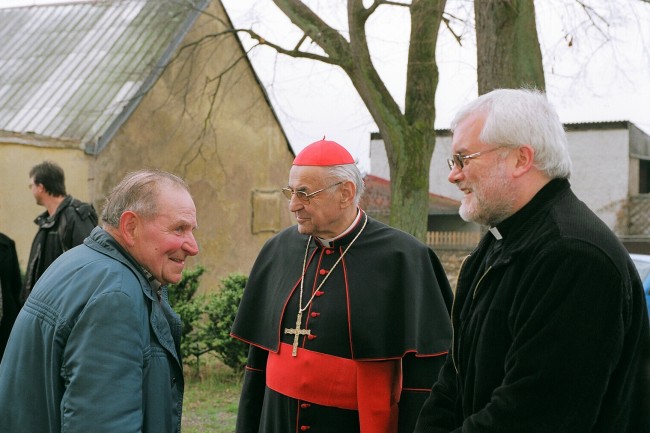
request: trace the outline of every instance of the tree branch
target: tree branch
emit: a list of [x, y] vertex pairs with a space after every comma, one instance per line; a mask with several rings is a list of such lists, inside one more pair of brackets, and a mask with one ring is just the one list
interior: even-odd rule
[[[604, 36], [606, 40], [610, 39], [608, 32], [601, 29], [600, 25], [596, 21], [596, 19], [602, 23], [607, 27], [609, 27], [609, 24], [605, 18], [601, 15], [592, 7], [586, 4], [582, 0], [577, 0], [577, 3], [581, 6], [594, 28]], [[649, 0], [642, 0], [647, 1]]]
[[305, 34], [303, 34], [303, 35], [300, 40], [299, 40], [294, 48], [294, 50], [298, 50], [304, 41], [306, 40], [308, 36]]
[[272, 48], [279, 53], [287, 55], [296, 58], [306, 58], [323, 62], [329, 64], [337, 65], [336, 61], [330, 57], [318, 55], [319, 54], [302, 51], [299, 48], [308, 36], [305, 34], [296, 45], [294, 49], [288, 49], [281, 46], [268, 40], [252, 30], [248, 29], [238, 29], [234, 32], [248, 34], [251, 38], [257, 41], [257, 45], [265, 45]]
[[386, 0], [378, 0], [372, 4], [368, 9], [376, 9], [379, 5], [383, 5], [398, 6], [410, 8], [412, 4], [406, 3], [402, 3], [394, 1]]
[[[399, 106], [390, 93], [378, 73], [372, 62], [365, 31], [365, 25], [369, 16], [368, 11], [376, 8], [365, 9], [362, 0], [348, 0], [348, 24], [350, 36], [350, 47], [354, 61], [346, 71], [373, 118], [380, 127], [388, 123], [398, 123], [404, 120]], [[375, 2], [373, 6], [377, 5], [383, 2]]]
[[367, 8], [365, 10], [364, 14], [366, 18], [372, 15], [379, 6], [383, 5], [396, 6], [410, 8], [410, 5], [405, 3], [401, 3], [393, 1], [387, 0], [377, 0]]
[[449, 31], [460, 46], [462, 46], [462, 40], [461, 35], [457, 34], [451, 26], [451, 19], [447, 18], [443, 15], [442, 20], [444, 22], [445, 26]]
[[[300, 0], [273, 0], [274, 4], [299, 28], [315, 43], [326, 53], [329, 59], [326, 63], [334, 64], [343, 67], [352, 63], [349, 44], [341, 34], [326, 23]], [[299, 55], [302, 57], [314, 58], [304, 52], [298, 51]], [[322, 56], [315, 56], [319, 60], [324, 61]]]

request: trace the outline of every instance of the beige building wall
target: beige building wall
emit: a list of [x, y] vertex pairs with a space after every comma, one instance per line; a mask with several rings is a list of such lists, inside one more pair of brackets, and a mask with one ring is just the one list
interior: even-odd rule
[[2, 176], [0, 183], [0, 230], [15, 241], [20, 265], [24, 273], [32, 241], [37, 231], [37, 227], [33, 222], [37, 215], [45, 211], [44, 207], [36, 205], [35, 201], [28, 187], [29, 183], [29, 171], [35, 165], [47, 160], [53, 161], [62, 167], [65, 173], [66, 185], [67, 192], [75, 197], [84, 201], [91, 200], [91, 189], [92, 180], [89, 171], [89, 163], [91, 158], [87, 155], [74, 143], [63, 145], [46, 140], [34, 140], [29, 143], [9, 137], [0, 137], [0, 172]]
[[[221, 278], [233, 272], [249, 273], [253, 262], [264, 242], [281, 229], [294, 223], [286, 201], [278, 191], [286, 184], [293, 156], [286, 138], [242, 50], [232, 35], [208, 40], [200, 46], [182, 50], [106, 148], [99, 153], [92, 165], [95, 179], [93, 197], [99, 201], [128, 172], [143, 168], [157, 168], [172, 172], [182, 177], [189, 183], [197, 208], [199, 227], [195, 234], [201, 251], [188, 265], [202, 264], [208, 270], [202, 279], [202, 291], [214, 290]], [[183, 44], [198, 40], [206, 34], [219, 32], [222, 28], [210, 14], [226, 19], [219, 2], [213, 2], [206, 13], [201, 16]]]
[[[128, 172], [143, 168], [156, 168], [176, 173], [188, 182], [197, 207], [199, 226], [196, 235], [201, 251], [187, 266], [203, 265], [207, 271], [202, 280], [202, 291], [215, 290], [220, 279], [233, 272], [248, 274], [263, 243], [280, 230], [294, 223], [287, 201], [279, 192], [286, 185], [293, 154], [279, 123], [237, 40], [232, 36], [212, 39], [198, 47], [182, 49], [105, 148], [96, 156], [85, 154], [82, 143], [35, 137], [26, 138], [0, 134], [0, 231], [16, 241], [20, 263], [24, 272], [36, 226], [32, 220], [45, 209], [36, 204], [28, 188], [30, 167], [45, 160], [55, 161], [65, 170], [67, 192], [82, 200], [92, 202], [100, 214], [106, 194]], [[205, 35], [223, 30], [213, 16], [227, 19], [218, 1], [213, 3], [199, 19], [183, 44], [198, 40]]]

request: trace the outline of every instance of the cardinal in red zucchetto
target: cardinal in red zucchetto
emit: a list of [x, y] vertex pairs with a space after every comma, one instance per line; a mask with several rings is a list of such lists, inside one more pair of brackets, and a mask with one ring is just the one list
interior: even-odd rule
[[250, 344], [237, 422], [237, 433], [345, 432], [380, 433], [411, 432], [422, 404], [427, 397], [447, 354], [452, 334], [449, 316], [452, 294], [442, 266], [432, 250], [412, 236], [371, 218], [358, 206], [364, 185], [361, 174], [351, 154], [336, 142], [323, 139], [307, 146], [295, 157], [284, 192], [297, 223], [269, 240], [262, 249], [251, 272], [232, 330], [232, 335]]

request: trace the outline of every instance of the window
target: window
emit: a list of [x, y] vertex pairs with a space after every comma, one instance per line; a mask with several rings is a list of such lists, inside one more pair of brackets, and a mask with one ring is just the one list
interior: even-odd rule
[[645, 194], [650, 193], [650, 161], [641, 159], [639, 162], [639, 194]]

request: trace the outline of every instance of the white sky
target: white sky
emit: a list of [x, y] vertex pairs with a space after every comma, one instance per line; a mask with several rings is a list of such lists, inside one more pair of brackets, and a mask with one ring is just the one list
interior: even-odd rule
[[[650, 133], [650, 4], [635, 0], [582, 0], [599, 14], [587, 15], [576, 0], [536, 0], [537, 22], [545, 69], [547, 92], [558, 111], [563, 122], [580, 122], [629, 120]], [[369, 170], [368, 154], [369, 134], [378, 130], [347, 77], [340, 69], [313, 61], [280, 56], [270, 49], [263, 47], [252, 51], [251, 60], [270, 97], [295, 152], [325, 136], [344, 145], [360, 160], [362, 169]], [[442, 29], [437, 50], [440, 81], [436, 96], [436, 128], [447, 128], [452, 117], [461, 105], [477, 96], [475, 42], [470, 30], [466, 30], [461, 48], [447, 29]], [[409, 26], [406, 8], [381, 6], [367, 28], [375, 65], [398, 104], [403, 107]], [[302, 35], [270, 0], [221, 0], [236, 26], [254, 29], [274, 42], [289, 41], [286, 45], [292, 47]], [[303, 0], [331, 25], [338, 28], [346, 29], [345, 0]], [[454, 14], [473, 17], [469, 0], [448, 0], [448, 11], [454, 7]], [[0, 7], [66, 2], [61, 0], [0, 0]], [[591, 22], [599, 24], [603, 31], [598, 31]], [[607, 18], [607, 23], [600, 21], [599, 15]], [[570, 47], [566, 33], [572, 34]], [[456, 32], [464, 32], [457, 24]]]
[[[609, 32], [609, 41], [590, 25], [589, 17], [580, 9], [576, 0], [537, 0], [536, 5], [538, 30], [543, 53], [547, 92], [564, 122], [630, 120], [650, 132], [650, 4], [634, 0], [590, 0], [582, 2], [594, 6], [601, 15], [607, 17], [609, 26], [599, 22], [596, 15], [591, 18]], [[270, 49], [263, 48], [252, 51], [252, 61], [271, 98], [296, 151], [325, 135], [345, 145], [368, 169], [367, 160], [369, 133], [378, 131], [349, 80], [340, 70], [308, 60], [293, 59], [277, 55]], [[437, 52], [440, 80], [436, 96], [436, 128], [446, 128], [460, 106], [477, 96], [475, 40], [471, 34], [466, 34], [461, 48], [448, 30], [443, 29], [439, 38]], [[401, 8], [382, 6], [367, 30], [374, 62], [387, 86], [398, 102], [403, 107], [409, 26], [406, 11]], [[295, 43], [302, 35], [298, 31], [291, 32], [292, 25], [269, 0], [222, 0], [236, 26], [253, 28], [273, 41], [283, 38]], [[330, 24], [346, 28], [344, 0], [303, 0]], [[473, 17], [470, 1], [448, 0], [447, 7], [455, 6], [454, 14]], [[574, 35], [571, 48], [565, 38], [567, 31]]]
[[0, 7], [4, 8], [6, 7], [27, 6], [47, 4], [68, 3], [88, 1], [91, 0], [0, 0]]

